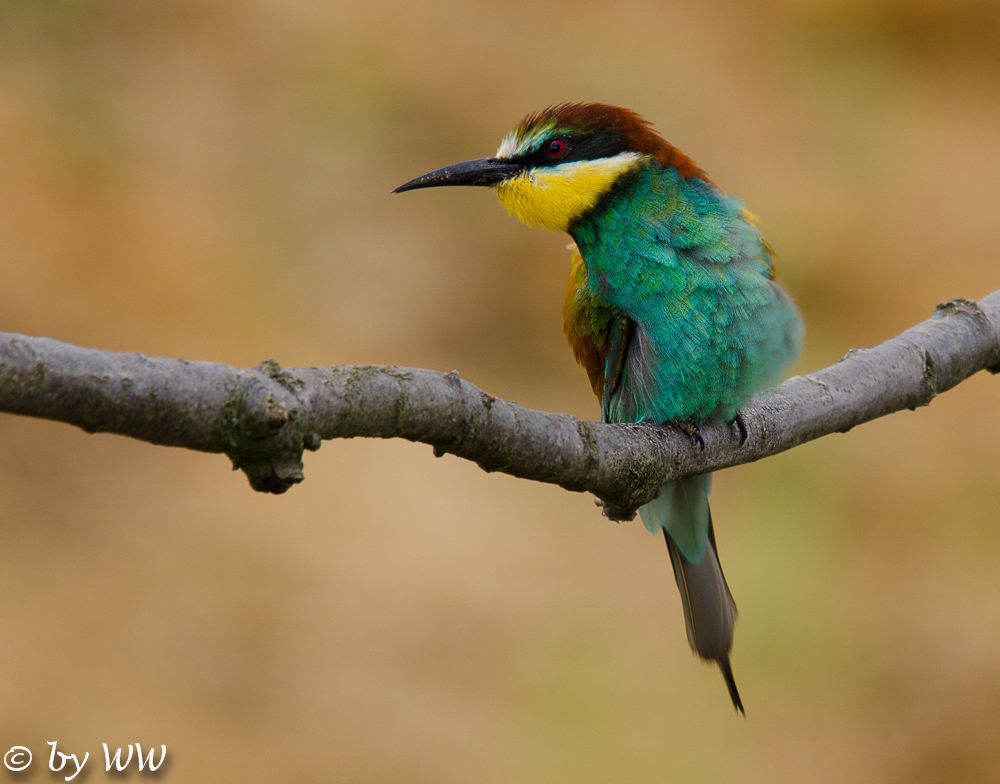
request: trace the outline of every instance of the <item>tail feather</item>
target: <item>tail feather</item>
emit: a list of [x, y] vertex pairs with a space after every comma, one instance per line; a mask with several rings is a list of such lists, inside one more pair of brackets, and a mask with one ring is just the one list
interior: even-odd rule
[[717, 661], [719, 665], [733, 703], [735, 708], [744, 716], [746, 715], [732, 671], [728, 655], [724, 658]]
[[737, 613], [736, 606], [720, 565], [708, 499], [711, 482], [711, 474], [686, 478], [663, 486], [655, 499], [638, 510], [644, 523], [650, 532], [663, 531], [682, 602], [688, 640], [695, 653], [703, 659], [715, 661], [720, 667], [734, 705], [741, 713], [745, 713], [733, 675], [729, 659]]
[[732, 645], [735, 619], [737, 614], [736, 606], [723, 574], [716, 551], [713, 528], [709, 519], [709, 535], [704, 557], [697, 563], [691, 563], [681, 553], [664, 529], [664, 535], [682, 602], [689, 645], [701, 658], [718, 662], [735, 708], [745, 715], [745, 711], [732, 672], [729, 656]]

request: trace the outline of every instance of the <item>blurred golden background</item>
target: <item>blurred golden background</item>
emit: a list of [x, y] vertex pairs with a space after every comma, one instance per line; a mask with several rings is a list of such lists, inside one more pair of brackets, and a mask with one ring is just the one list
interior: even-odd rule
[[[102, 744], [168, 745], [167, 780], [190, 782], [641, 782], [645, 781], [998, 782], [1000, 766], [1000, 380], [982, 373], [933, 403], [717, 476], [713, 502], [721, 556], [741, 610], [733, 662], [748, 718], [735, 717], [719, 672], [691, 657], [665, 547], [638, 525], [605, 522], [589, 497], [495, 475], [405, 442], [340, 441], [306, 457], [306, 482], [280, 498], [254, 494], [223, 457], [165, 449], [40, 421], [0, 415], [0, 741], [34, 750], [34, 780], [47, 779], [48, 740], [89, 759], [90, 782], [104, 780]], [[404, 180], [444, 164], [489, 154], [525, 113], [565, 99], [613, 102], [637, 110], [759, 216], [809, 328], [799, 372], [831, 364], [852, 347], [876, 344], [928, 316], [941, 299], [978, 298], [1000, 286], [1000, 4], [983, 0], [756, 2], [397, 2], [44, 0], [0, 5], [0, 328], [107, 349], [253, 365], [270, 356], [287, 366], [372, 362], [455, 370], [488, 391], [531, 407], [595, 418], [599, 410], [561, 335], [560, 309], [568, 267], [567, 237], [517, 225], [485, 188], [389, 195]]]

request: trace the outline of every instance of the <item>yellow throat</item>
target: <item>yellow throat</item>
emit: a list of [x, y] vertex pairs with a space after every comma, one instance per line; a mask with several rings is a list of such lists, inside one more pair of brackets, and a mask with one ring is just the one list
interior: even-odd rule
[[573, 221], [594, 207], [600, 196], [608, 190], [621, 175], [639, 165], [647, 156], [633, 152], [625, 152], [612, 157], [568, 162], [556, 166], [533, 169], [496, 186], [498, 196], [509, 212], [528, 225], [538, 225], [558, 231], [566, 231]]

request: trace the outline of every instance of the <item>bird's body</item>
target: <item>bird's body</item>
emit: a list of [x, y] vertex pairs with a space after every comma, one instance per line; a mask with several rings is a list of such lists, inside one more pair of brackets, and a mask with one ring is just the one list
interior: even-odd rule
[[[628, 110], [600, 104], [563, 104], [530, 116], [504, 139], [496, 157], [449, 166], [403, 185], [398, 190], [448, 184], [494, 185], [508, 210], [527, 223], [568, 232], [576, 243], [563, 315], [566, 335], [601, 404], [603, 420], [611, 422], [678, 422], [693, 432], [707, 420], [732, 421], [749, 396], [775, 382], [799, 350], [803, 329], [796, 308], [774, 281], [773, 254], [741, 202], [722, 193], [691, 160], [654, 133], [646, 122]], [[743, 710], [728, 661], [736, 609], [718, 562], [708, 500], [710, 474], [665, 485], [657, 498], [639, 510], [647, 529], [664, 533], [682, 599], [690, 644], [700, 656], [719, 662], [736, 706]]]

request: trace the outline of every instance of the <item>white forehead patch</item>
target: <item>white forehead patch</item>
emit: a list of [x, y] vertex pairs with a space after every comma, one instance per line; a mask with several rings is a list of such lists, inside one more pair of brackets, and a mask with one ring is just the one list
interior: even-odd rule
[[525, 134], [518, 129], [507, 134], [502, 141], [496, 154], [496, 158], [510, 159], [530, 152], [538, 148], [542, 142], [555, 128], [555, 120], [542, 124], [532, 129], [529, 133]]

